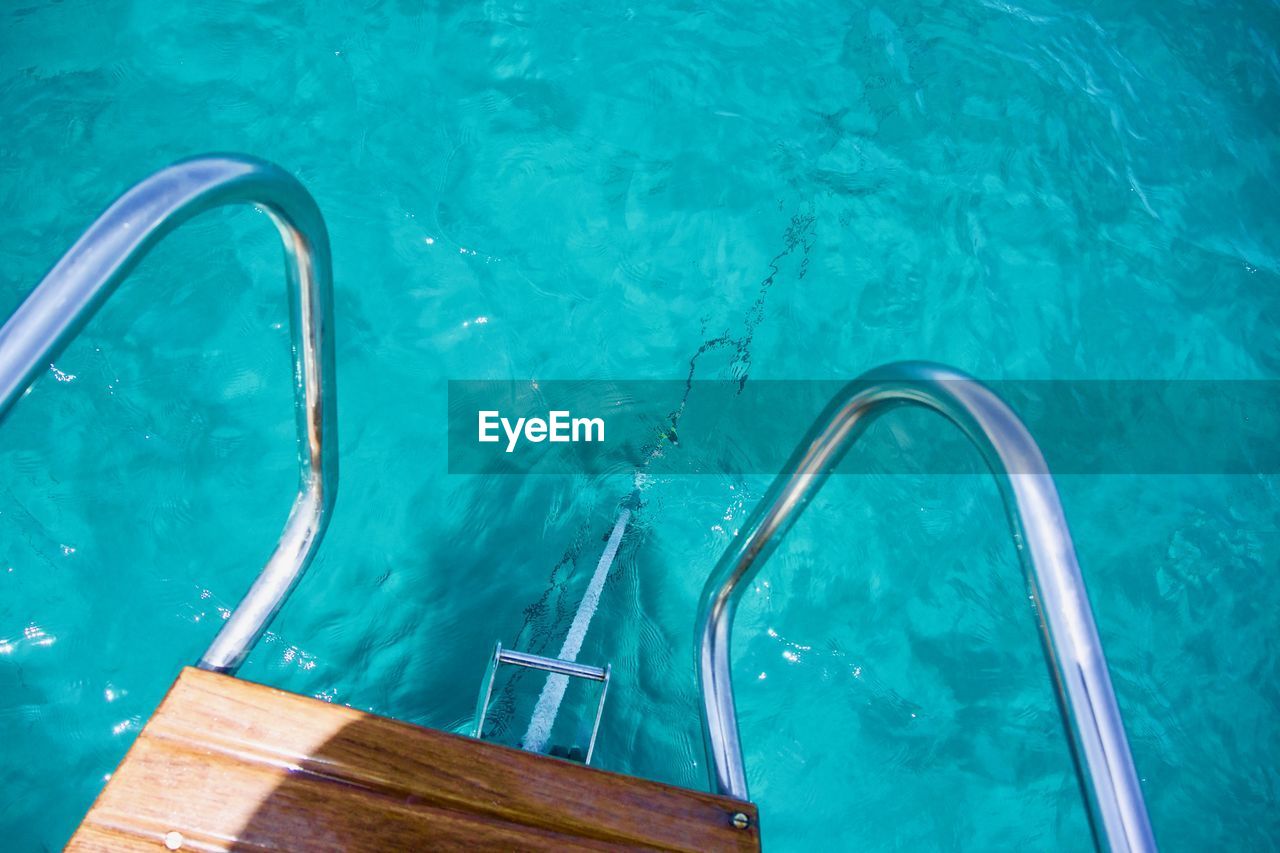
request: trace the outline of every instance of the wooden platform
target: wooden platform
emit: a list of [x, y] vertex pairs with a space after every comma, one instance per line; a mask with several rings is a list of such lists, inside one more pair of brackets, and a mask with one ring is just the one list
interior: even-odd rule
[[[188, 668], [182, 672], [70, 842], [70, 851], [176, 849], [199, 851], [252, 850], [387, 851], [449, 849], [553, 850], [639, 848], [699, 851], [760, 849], [755, 807], [733, 800], [615, 774], [383, 718], [225, 676]], [[746, 828], [734, 826], [735, 813], [747, 817]]]

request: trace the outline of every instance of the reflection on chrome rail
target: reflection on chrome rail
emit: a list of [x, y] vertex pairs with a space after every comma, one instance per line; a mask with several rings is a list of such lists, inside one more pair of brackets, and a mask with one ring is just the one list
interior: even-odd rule
[[291, 176], [270, 163], [236, 155], [214, 155], [180, 162], [145, 179], [116, 200], [66, 253], [0, 329], [0, 420], [150, 249], [169, 232], [197, 214], [222, 205], [244, 203], [257, 205], [272, 217], [284, 244], [290, 303], [300, 474], [299, 491], [274, 554], [199, 663], [201, 668], [232, 673], [239, 667], [312, 559], [329, 520], [338, 483], [333, 345], [331, 337], [332, 291], [328, 238], [321, 214], [308, 192]]
[[703, 725], [715, 790], [745, 800], [748, 794], [730, 673], [731, 630], [737, 597], [852, 444], [875, 418], [898, 405], [914, 404], [942, 414], [959, 426], [979, 449], [1000, 486], [1013, 536], [1040, 617], [1041, 633], [1085, 799], [1096, 845], [1105, 841], [1113, 851], [1154, 851], [1155, 843], [1104, 656], [1056, 488], [1039, 449], [1016, 414], [988, 388], [972, 378], [942, 366], [924, 363], [899, 363], [877, 369], [850, 383], [825, 409], [714, 570], [704, 590], [698, 624], [697, 662], [702, 696]]

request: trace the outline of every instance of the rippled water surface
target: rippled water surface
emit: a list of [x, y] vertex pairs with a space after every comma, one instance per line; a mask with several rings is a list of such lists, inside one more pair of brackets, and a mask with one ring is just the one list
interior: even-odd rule
[[[8, 312], [115, 193], [170, 160], [214, 149], [272, 158], [301, 178], [326, 212], [334, 246], [343, 487], [321, 556], [242, 673], [248, 678], [442, 729], [464, 725], [492, 642], [554, 654], [586, 587], [631, 479], [449, 477], [443, 443], [447, 379], [684, 379], [766, 379], [847, 377], [898, 357], [937, 359], [986, 378], [1275, 378], [1280, 371], [1280, 10], [1273, 2], [1029, 2], [517, 4], [68, 2], [5, 7], [0, 35], [0, 314]], [[286, 315], [277, 241], [264, 216], [249, 209], [204, 215], [156, 250], [0, 429], [0, 831], [13, 849], [58, 848], [67, 838], [181, 666], [196, 657], [269, 553], [292, 498], [294, 455]], [[760, 576], [738, 616], [735, 667], [750, 781], [772, 849], [1084, 849], [1087, 830], [1021, 579], [992, 484], [978, 477], [870, 476], [834, 480]], [[1166, 850], [1277, 849], [1280, 750], [1280, 496], [1271, 477], [1079, 477], [1060, 482], [1158, 837]], [[615, 667], [598, 752], [600, 766], [688, 786], [705, 786], [690, 648], [697, 591], [766, 479], [705, 476], [652, 482], [623, 542], [580, 657]], [[500, 685], [496, 726], [523, 731], [537, 678]], [[901, 418], [901, 442], [960, 441], [926, 418]], [[566, 718], [588, 712], [587, 692], [568, 696]]]

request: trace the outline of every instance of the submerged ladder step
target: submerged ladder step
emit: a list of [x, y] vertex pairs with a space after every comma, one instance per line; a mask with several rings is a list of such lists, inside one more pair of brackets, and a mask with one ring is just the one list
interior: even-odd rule
[[548, 671], [552, 673], [598, 681], [605, 681], [609, 676], [607, 668], [603, 668], [511, 650], [503, 649], [499, 643], [496, 653], [497, 662]]
[[555, 676], [582, 678], [601, 683], [601, 688], [589, 742], [585, 753], [580, 753], [579, 747], [553, 747], [549, 755], [589, 764], [594, 753], [611, 675], [611, 666], [603, 668], [566, 660], [506, 649], [498, 642], [491, 657], [478, 695], [471, 736], [481, 739], [498, 667], [504, 664], [545, 671]]

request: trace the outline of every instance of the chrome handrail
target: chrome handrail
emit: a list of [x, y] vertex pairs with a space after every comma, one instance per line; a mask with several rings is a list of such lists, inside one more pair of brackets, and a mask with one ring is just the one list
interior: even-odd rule
[[990, 389], [962, 373], [932, 363], [904, 362], [874, 370], [847, 385], [821, 414], [712, 573], [703, 593], [699, 618], [698, 668], [702, 698], [703, 724], [713, 785], [719, 792], [747, 801], [748, 793], [732, 686], [729, 644], [737, 596], [821, 486], [847, 450], [878, 415], [905, 403], [923, 406], [952, 420], [979, 449], [1000, 487], [1013, 536], [1039, 616], [1042, 641], [1054, 680], [1096, 846], [1104, 837], [1113, 851], [1154, 851], [1155, 842], [1099, 638], [1057, 491], [1039, 448], [1017, 415]]
[[197, 665], [206, 670], [235, 673], [313, 558], [329, 519], [336, 492], [338, 473], [333, 343], [331, 338], [332, 288], [328, 237], [320, 211], [306, 189], [288, 173], [265, 161], [236, 155], [213, 155], [179, 162], [146, 178], [118, 198], [65, 254], [0, 329], [0, 420], [154, 245], [177, 226], [211, 208], [238, 203], [256, 204], [273, 219], [284, 244], [290, 302], [300, 486], [287, 522], [271, 558]]

